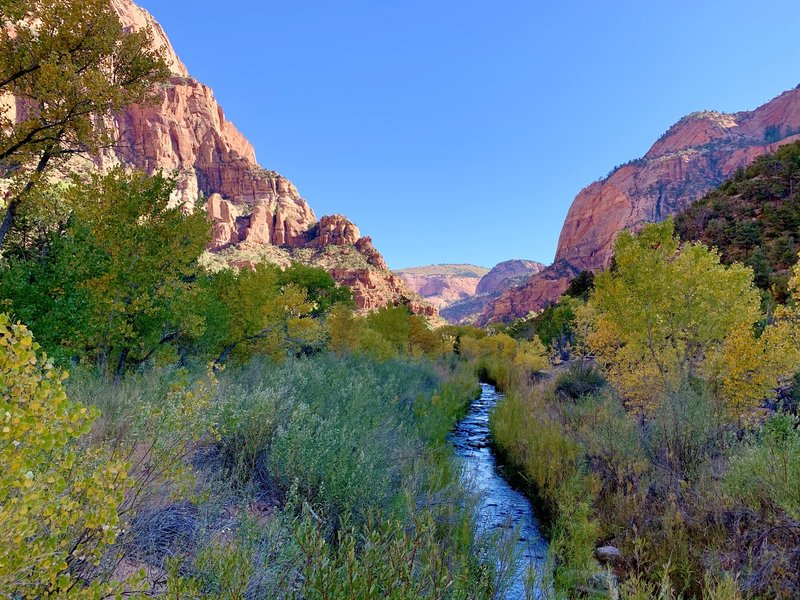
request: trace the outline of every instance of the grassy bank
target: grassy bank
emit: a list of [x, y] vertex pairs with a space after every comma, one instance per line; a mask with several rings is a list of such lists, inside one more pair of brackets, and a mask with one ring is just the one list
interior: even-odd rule
[[686, 387], [664, 396], [659, 411], [646, 421], [628, 412], [597, 372], [580, 365], [536, 385], [513, 387], [491, 418], [492, 431], [499, 450], [507, 464], [516, 471], [540, 509], [552, 540], [551, 548], [556, 564], [556, 588], [571, 598], [600, 568], [593, 555], [597, 546], [611, 545], [619, 549], [622, 557], [608, 565], [623, 581], [620, 592], [623, 598], [794, 598], [800, 588], [797, 566], [800, 532], [799, 514], [800, 462], [797, 451], [800, 440], [796, 417], [778, 412], [744, 435], [715, 411], [712, 399], [699, 388]]
[[[470, 498], [460, 484], [445, 437], [479, 391], [476, 378], [461, 361], [404, 358], [377, 361], [368, 357], [321, 355], [275, 362], [261, 357], [214, 375], [171, 367], [149, 369], [115, 383], [88, 370], [76, 370], [65, 383], [67, 396], [77, 411], [97, 408], [97, 419], [69, 454], [76, 469], [87, 467], [84, 458], [122, 466], [120, 492], [103, 505], [115, 519], [110, 538], [95, 539], [95, 524], [87, 522], [61, 534], [58, 544], [66, 553], [64, 567], [92, 587], [69, 583], [78, 598], [123, 593], [140, 597], [213, 598], [492, 598], [501, 578], [490, 560], [481, 564], [477, 557], [493, 553], [475, 535]], [[18, 574], [4, 575], [3, 589], [27, 598], [41, 595], [59, 584], [59, 564], [47, 572], [20, 561]], [[93, 539], [93, 559], [77, 561], [67, 550]], [[32, 549], [48, 531], [28, 531], [26, 544]], [[89, 515], [93, 500], [84, 496], [76, 506]], [[25, 518], [37, 516], [38, 505], [31, 504]], [[62, 473], [68, 484], [75, 471]]]

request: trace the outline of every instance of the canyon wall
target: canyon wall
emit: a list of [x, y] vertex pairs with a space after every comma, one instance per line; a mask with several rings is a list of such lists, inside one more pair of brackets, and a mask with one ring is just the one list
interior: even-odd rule
[[523, 285], [507, 291], [487, 305], [477, 322], [484, 325], [493, 321], [505, 321], [525, 315], [557, 300], [566, 288], [571, 277], [583, 270], [597, 271], [609, 266], [615, 237], [623, 229], [637, 229], [647, 222], [660, 221], [679, 212], [720, 184], [737, 170], [761, 155], [774, 151], [779, 145], [800, 139], [800, 88], [785, 92], [757, 109], [730, 114], [708, 111], [688, 115], [671, 127], [643, 157], [616, 168], [607, 177], [584, 188], [573, 201], [562, 228], [553, 265], [533, 276]]

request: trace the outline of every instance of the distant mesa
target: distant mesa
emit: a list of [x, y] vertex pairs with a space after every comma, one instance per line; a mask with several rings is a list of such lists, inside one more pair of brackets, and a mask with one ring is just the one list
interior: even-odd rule
[[562, 228], [553, 265], [532, 276], [522, 285], [509, 289], [487, 304], [477, 321], [481, 326], [494, 321], [506, 321], [523, 316], [558, 299], [567, 287], [570, 278], [583, 270], [597, 271], [609, 265], [614, 239], [621, 230], [640, 228], [644, 223], [661, 221], [683, 210], [718, 186], [736, 170], [749, 164], [757, 157], [774, 151], [781, 145], [800, 139], [800, 88], [785, 92], [757, 109], [730, 114], [708, 111], [693, 113], [681, 119], [656, 141], [645, 156], [615, 168], [607, 177], [584, 188], [574, 199]]

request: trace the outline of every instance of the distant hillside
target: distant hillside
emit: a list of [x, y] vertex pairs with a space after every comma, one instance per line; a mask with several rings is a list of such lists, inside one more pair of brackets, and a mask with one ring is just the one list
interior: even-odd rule
[[481, 278], [489, 272], [489, 268], [468, 264], [439, 264], [437, 265], [431, 265], [405, 268], [393, 271], [398, 275], [409, 274], [415, 275], [436, 276], [473, 277]]
[[466, 264], [447, 264], [412, 267], [393, 271], [402, 278], [411, 290], [417, 293], [425, 300], [440, 309], [442, 317], [452, 323], [470, 322], [481, 312], [488, 303], [510, 287], [523, 284], [531, 275], [543, 269], [544, 264], [534, 261], [514, 259], [497, 264], [492, 269]]
[[797, 261], [797, 256], [800, 251], [800, 141], [779, 148], [776, 152], [757, 158], [753, 164], [736, 172], [719, 187], [681, 213], [676, 219], [677, 231], [683, 240], [697, 240], [719, 249], [724, 263], [741, 262], [754, 268], [756, 285], [767, 291], [779, 302], [785, 301], [790, 269]]
[[452, 303], [441, 309], [441, 316], [452, 323], [472, 322], [484, 309], [488, 304], [510, 288], [523, 284], [533, 275], [545, 268], [544, 264], [534, 261], [514, 259], [498, 264], [482, 277], [476, 287], [473, 295]]
[[420, 295], [423, 299], [437, 307], [442, 308], [454, 302], [473, 296], [480, 281], [490, 270], [486, 268], [467, 264], [441, 264], [406, 268], [395, 271], [412, 291]]

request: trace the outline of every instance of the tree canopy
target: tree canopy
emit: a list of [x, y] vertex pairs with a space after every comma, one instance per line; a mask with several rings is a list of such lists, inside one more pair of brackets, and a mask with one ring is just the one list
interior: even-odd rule
[[13, 223], [21, 204], [32, 199], [32, 193], [52, 170], [76, 153], [95, 153], [113, 143], [113, 134], [104, 117], [130, 104], [147, 102], [154, 97], [156, 83], [166, 78], [169, 72], [162, 54], [153, 48], [150, 30], [126, 31], [108, 0], [6, 0], [0, 7], [0, 95], [16, 98], [16, 111], [0, 113], [0, 176], [12, 179], [11, 186], [5, 197], [5, 214], [0, 225], [0, 248]]

